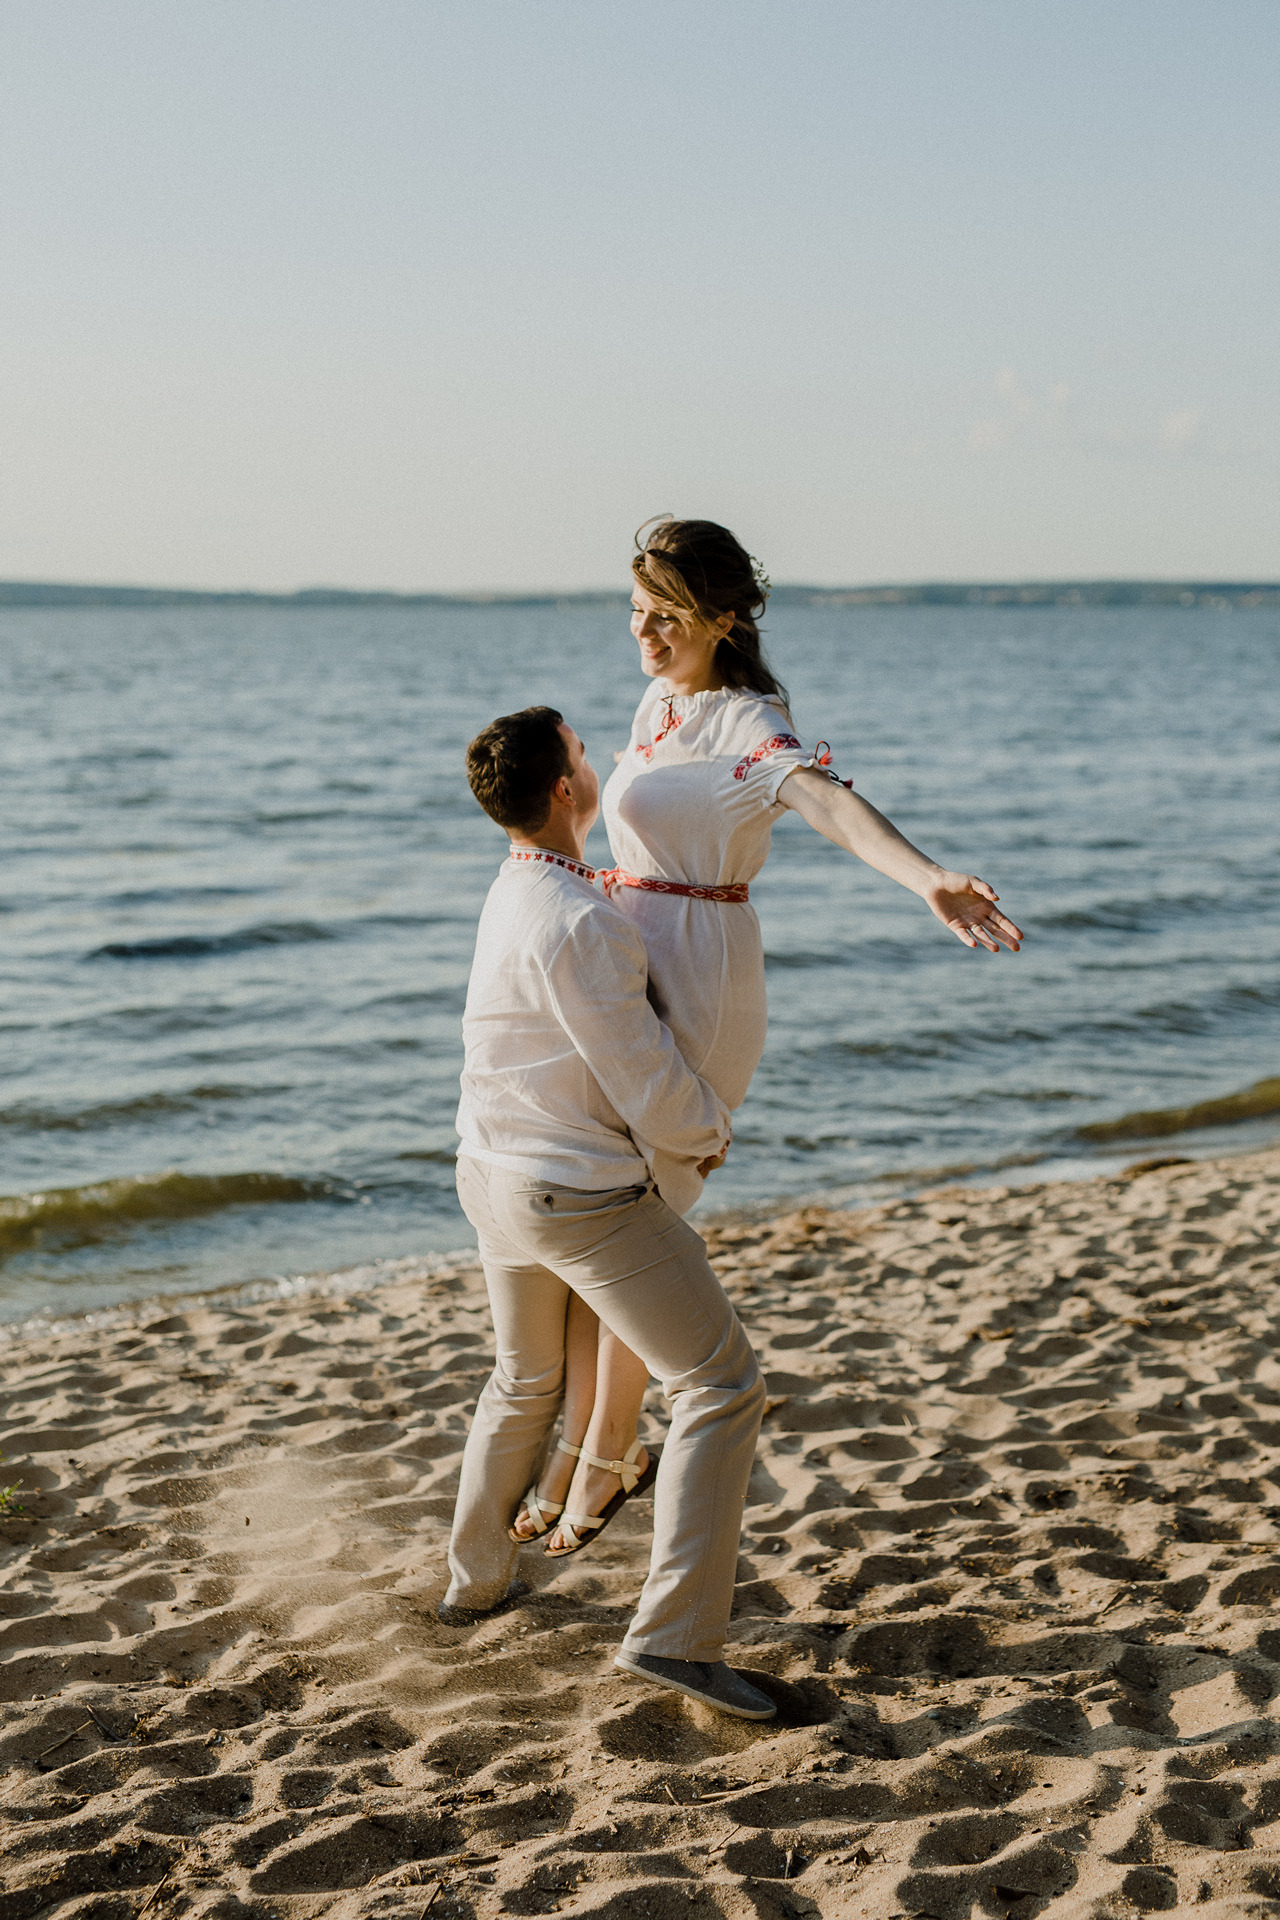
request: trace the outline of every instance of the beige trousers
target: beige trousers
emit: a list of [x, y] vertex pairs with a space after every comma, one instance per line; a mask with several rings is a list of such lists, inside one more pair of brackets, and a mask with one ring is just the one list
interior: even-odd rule
[[542, 1183], [464, 1156], [457, 1162], [459, 1199], [478, 1234], [496, 1335], [497, 1364], [480, 1397], [464, 1456], [451, 1542], [449, 1605], [486, 1608], [507, 1591], [518, 1548], [506, 1535], [522, 1497], [542, 1467], [562, 1398], [566, 1309], [570, 1292], [578, 1294], [659, 1378], [673, 1409], [656, 1481], [651, 1568], [624, 1646], [633, 1652], [696, 1661], [721, 1660], [730, 1614], [743, 1507], [764, 1403], [764, 1388], [749, 1341], [711, 1268], [702, 1239], [650, 1189], [639, 1187], [593, 1193]]

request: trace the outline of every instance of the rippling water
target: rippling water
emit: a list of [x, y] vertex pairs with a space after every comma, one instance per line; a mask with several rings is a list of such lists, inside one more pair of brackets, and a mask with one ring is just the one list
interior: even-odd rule
[[[642, 687], [621, 605], [548, 607], [8, 611], [0, 616], [5, 834], [1, 871], [0, 1316], [56, 1310], [457, 1246], [471, 1237], [451, 1191], [460, 1023], [474, 922], [505, 843], [472, 803], [460, 768], [464, 742], [494, 713], [542, 699], [565, 709], [605, 773]], [[787, 819], [754, 896], [765, 932], [771, 1008], [770, 1043], [710, 1202], [720, 1208], [797, 1195], [884, 1197], [886, 1178], [1021, 1161], [1083, 1168], [1101, 1148], [1078, 1130], [1134, 1111], [1187, 1105], [1280, 1072], [1274, 1025], [1280, 1001], [1276, 680], [1280, 619], [1274, 610], [784, 608], [770, 618], [772, 652], [804, 739], [830, 738], [838, 768], [932, 854], [990, 878], [1030, 938], [1018, 959], [968, 954], [910, 896]], [[1273, 1136], [1267, 1117], [1189, 1136], [1185, 1152]]]

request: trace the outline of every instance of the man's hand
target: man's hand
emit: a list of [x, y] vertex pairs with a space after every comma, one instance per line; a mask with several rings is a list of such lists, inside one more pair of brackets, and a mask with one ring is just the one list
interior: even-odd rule
[[1012, 952], [1018, 952], [1023, 933], [994, 905], [999, 898], [988, 883], [973, 876], [942, 871], [932, 883], [922, 889], [922, 896], [933, 912], [970, 949], [980, 945], [997, 954], [1002, 943]]
[[708, 1157], [698, 1163], [696, 1171], [704, 1179], [713, 1171], [721, 1167], [725, 1161], [730, 1143], [726, 1142], [725, 1146], [716, 1155]]

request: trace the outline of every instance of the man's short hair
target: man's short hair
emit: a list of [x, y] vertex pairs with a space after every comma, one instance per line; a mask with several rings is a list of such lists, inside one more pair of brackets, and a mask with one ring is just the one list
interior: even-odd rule
[[467, 773], [472, 792], [484, 810], [505, 830], [534, 833], [547, 824], [552, 790], [561, 777], [571, 777], [572, 769], [568, 748], [561, 732], [562, 715], [551, 707], [537, 706], [495, 719], [469, 743], [466, 754]]

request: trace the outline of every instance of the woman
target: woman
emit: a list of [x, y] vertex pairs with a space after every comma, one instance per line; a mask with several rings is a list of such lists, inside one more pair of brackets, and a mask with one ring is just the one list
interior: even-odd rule
[[[760, 930], [747, 890], [768, 856], [772, 824], [791, 809], [826, 838], [915, 892], [966, 947], [1018, 951], [1022, 934], [997, 907], [997, 895], [983, 879], [942, 869], [903, 837], [883, 815], [826, 769], [827, 757], [805, 751], [793, 731], [785, 694], [763, 657], [758, 626], [769, 585], [732, 533], [713, 522], [662, 519], [637, 535], [631, 626], [650, 687], [639, 703], [628, 747], [603, 793], [603, 812], [617, 867], [603, 878], [615, 903], [638, 923], [649, 954], [650, 996], [684, 1057], [732, 1109], [741, 1104], [762, 1051], [766, 1026], [765, 970]], [[596, 1341], [589, 1311], [575, 1303], [568, 1330], [564, 1437], [518, 1516], [512, 1536], [533, 1539], [560, 1517], [546, 1549], [553, 1557], [579, 1550], [617, 1510], [649, 1465], [635, 1430], [646, 1381], [641, 1364], [603, 1330]], [[701, 1191], [703, 1172], [656, 1155], [653, 1172], [660, 1193], [677, 1211], [686, 1212]]]

